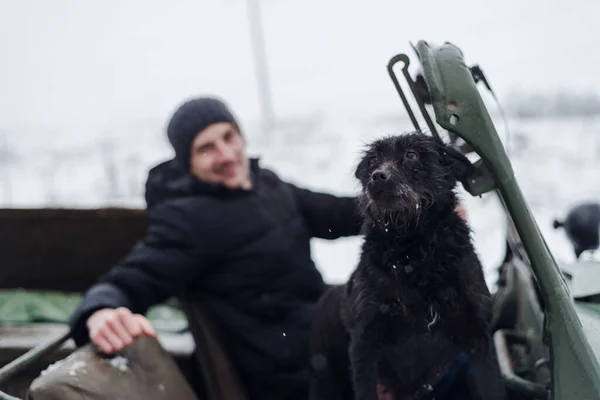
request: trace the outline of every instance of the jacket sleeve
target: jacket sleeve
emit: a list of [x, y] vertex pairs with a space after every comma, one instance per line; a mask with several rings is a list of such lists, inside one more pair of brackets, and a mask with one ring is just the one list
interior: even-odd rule
[[335, 239], [342, 237], [359, 235], [361, 230], [362, 220], [358, 208], [358, 197], [340, 197], [329, 194], [316, 192], [301, 188], [291, 184], [290, 185], [295, 193], [298, 204], [311, 232], [311, 236], [324, 239]]
[[170, 206], [162, 205], [148, 213], [148, 230], [145, 238], [134, 247], [131, 252], [85, 293], [69, 321], [73, 339], [78, 346], [86, 343], [90, 339], [86, 322], [90, 315], [102, 308], [128, 307], [133, 313], [145, 314], [149, 307], [160, 303], [183, 290], [188, 282], [200, 274], [207, 262], [206, 246], [199, 242], [200, 233], [196, 231], [198, 224], [191, 223], [184, 210]]

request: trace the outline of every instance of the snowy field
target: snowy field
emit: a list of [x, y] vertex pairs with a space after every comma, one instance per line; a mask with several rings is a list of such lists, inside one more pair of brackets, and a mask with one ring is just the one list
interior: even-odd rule
[[[273, 105], [279, 124], [268, 136], [258, 126], [260, 112], [247, 6], [257, 1], [212, 0], [144, 1], [17, 0], [0, 2], [0, 205], [6, 207], [85, 207], [118, 206], [143, 207], [143, 187], [148, 167], [172, 155], [162, 132], [169, 114], [182, 99], [201, 94], [216, 94], [230, 101], [242, 123], [252, 154], [262, 156], [263, 163], [287, 179], [309, 188], [340, 194], [356, 193], [353, 171], [361, 146], [377, 136], [411, 129], [384, 66], [398, 52], [412, 53], [408, 41], [454, 42], [464, 51], [468, 64], [480, 63], [505, 106], [513, 93], [600, 91], [600, 56], [589, 49], [600, 48], [598, 21], [600, 2], [592, 0], [527, 2], [508, 0], [485, 3], [472, 0], [414, 2], [349, 0], [260, 0]], [[600, 120], [596, 118], [556, 118], [510, 120], [510, 154], [517, 177], [541, 229], [557, 260], [572, 261], [571, 247], [562, 232], [552, 230], [552, 219], [579, 201], [600, 199], [600, 182], [595, 178], [600, 166]], [[491, 285], [504, 249], [504, 219], [495, 197], [474, 198], [463, 194], [475, 240]], [[328, 282], [344, 280], [356, 263], [361, 239], [354, 238], [329, 242], [314, 240], [314, 257]], [[504, 140], [504, 130], [499, 124], [498, 130]]]
[[[121, 134], [100, 140], [94, 136], [62, 136], [58, 134], [38, 137], [33, 147], [30, 140], [25, 134], [8, 138], [13, 162], [4, 164], [1, 184], [4, 207], [88, 207], [111, 206], [143, 207], [143, 187], [148, 167], [172, 155], [158, 126], [147, 126], [148, 131], [122, 129]], [[573, 259], [571, 248], [562, 231], [552, 230], [553, 217], [563, 215], [568, 208], [579, 201], [600, 199], [600, 182], [596, 179], [600, 156], [600, 118], [548, 119], [510, 120], [509, 152], [517, 178], [529, 204], [548, 243], [558, 260], [569, 261]], [[252, 126], [246, 127], [250, 154], [261, 157], [263, 165], [273, 169], [283, 178], [308, 188], [344, 195], [357, 193], [358, 185], [353, 176], [353, 170], [363, 145], [376, 137], [390, 133], [400, 133], [411, 128], [399, 109], [398, 116], [363, 119], [353, 117], [307, 118], [283, 122], [268, 141]], [[496, 198], [488, 195], [478, 199], [461, 190], [461, 197], [467, 206], [475, 244], [485, 266], [488, 282], [492, 287], [496, 276], [496, 268], [503, 256], [505, 227], [501, 208]], [[325, 278], [332, 283], [344, 280], [356, 265], [361, 238], [346, 238], [335, 241], [313, 240], [314, 257]], [[502, 125], [498, 123], [498, 131], [503, 140], [505, 134]]]

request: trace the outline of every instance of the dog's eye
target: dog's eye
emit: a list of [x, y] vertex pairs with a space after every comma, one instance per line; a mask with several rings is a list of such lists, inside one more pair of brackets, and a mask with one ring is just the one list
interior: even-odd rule
[[407, 151], [405, 154], [405, 158], [412, 161], [420, 159], [419, 158], [419, 154], [414, 151]]
[[373, 156], [369, 158], [369, 166], [371, 167], [375, 166], [375, 165], [377, 161], [377, 157], [375, 156]]

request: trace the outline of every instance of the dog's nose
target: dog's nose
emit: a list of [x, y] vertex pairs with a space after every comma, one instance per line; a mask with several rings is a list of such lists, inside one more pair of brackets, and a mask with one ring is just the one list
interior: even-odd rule
[[375, 171], [374, 171], [371, 176], [371, 180], [375, 182], [376, 181], [385, 181], [389, 179], [390, 175], [390, 173], [384, 170], [379, 169]]

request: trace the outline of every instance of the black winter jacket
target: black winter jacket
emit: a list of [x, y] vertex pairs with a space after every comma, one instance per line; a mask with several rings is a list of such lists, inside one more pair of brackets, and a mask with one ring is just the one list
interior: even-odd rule
[[75, 342], [80, 346], [90, 340], [85, 321], [95, 311], [101, 308], [126, 306], [135, 313], [145, 313], [149, 307], [183, 293], [197, 293], [215, 317], [223, 333], [223, 343], [252, 399], [283, 398], [287, 399], [306, 398], [308, 393], [308, 341], [313, 306], [325, 288], [325, 284], [311, 257], [309, 239], [313, 237], [331, 239], [359, 234], [361, 222], [355, 197], [338, 197], [302, 189], [281, 180], [271, 171], [260, 168], [256, 159], [251, 159], [253, 187], [250, 191], [228, 189], [222, 186], [208, 185], [177, 169], [171, 160], [150, 169], [146, 187], [148, 229], [146, 238], [101, 280], [87, 291], [70, 321]]

